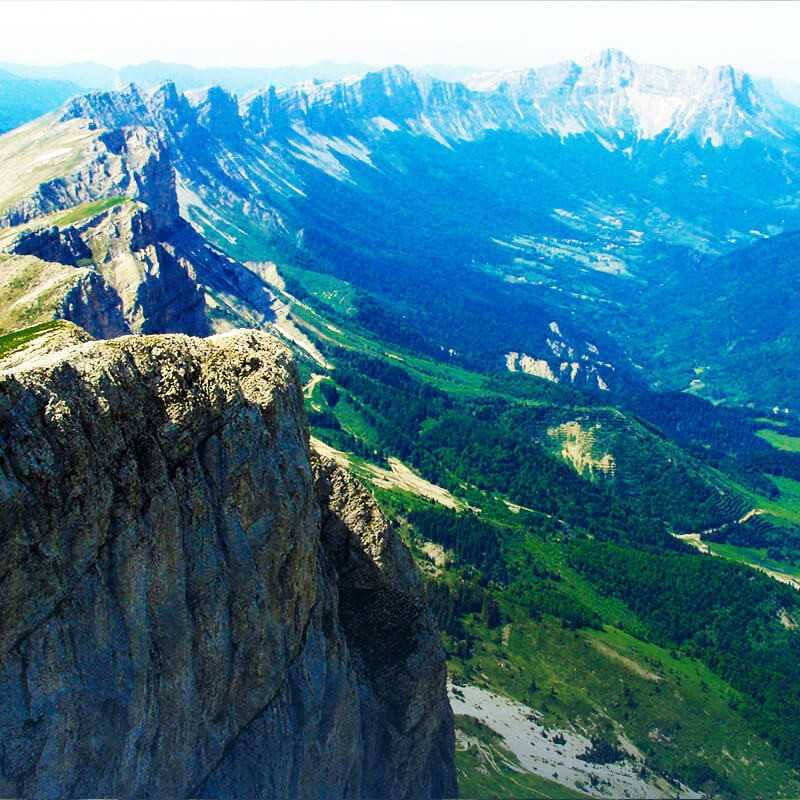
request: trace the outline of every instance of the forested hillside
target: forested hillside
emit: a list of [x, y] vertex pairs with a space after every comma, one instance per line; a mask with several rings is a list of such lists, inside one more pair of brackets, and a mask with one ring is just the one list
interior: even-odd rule
[[[773, 575], [794, 575], [800, 550], [791, 544], [800, 534], [789, 483], [778, 484], [771, 470], [794, 462], [763, 439], [763, 430], [780, 430], [759, 412], [718, 408], [698, 398], [641, 392], [624, 405], [610, 405], [603, 395], [555, 385], [539, 378], [468, 371], [377, 340], [346, 312], [353, 294], [344, 283], [330, 284], [321, 299], [306, 291], [293, 308], [294, 319], [317, 337], [331, 371], [307, 361], [309, 419], [315, 436], [347, 455], [351, 468], [373, 484], [378, 499], [400, 523], [428, 578], [428, 595], [443, 631], [455, 682], [497, 690], [542, 713], [549, 726], [581, 730], [596, 744], [589, 760], [597, 781], [610, 780], [597, 764], [641, 763], [642, 775], [658, 776], [712, 795], [747, 797], [754, 792], [797, 792], [800, 693], [793, 666], [799, 653], [800, 593]], [[495, 785], [524, 798], [526, 790], [478, 755], [500, 746], [482, 729], [471, 729], [464, 741], [482, 741], [460, 755], [463, 785]], [[454, 501], [449, 509], [391, 480], [397, 459]], [[772, 576], [758, 570], [759, 561], [746, 558], [771, 530], [783, 533]], [[302, 294], [302, 269], [288, 285]], [[719, 550], [726, 558], [701, 553], [696, 544]], [[625, 750], [632, 743], [641, 760]], [[577, 788], [564, 772], [565, 787]]]

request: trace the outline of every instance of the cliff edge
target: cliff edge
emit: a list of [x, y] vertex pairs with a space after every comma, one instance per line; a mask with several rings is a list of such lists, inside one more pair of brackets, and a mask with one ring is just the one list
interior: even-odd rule
[[240, 331], [204, 339], [165, 335], [80, 343], [0, 372], [0, 678], [0, 795], [43, 798], [72, 796], [179, 797], [413, 798], [455, 796], [452, 716], [446, 696], [444, 659], [411, 557], [364, 488], [344, 471], [310, 452], [299, 381], [289, 352], [268, 334]]

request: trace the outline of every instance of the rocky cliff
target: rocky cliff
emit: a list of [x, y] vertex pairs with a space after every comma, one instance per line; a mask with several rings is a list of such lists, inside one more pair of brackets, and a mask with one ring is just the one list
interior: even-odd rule
[[179, 195], [171, 149], [156, 129], [124, 124], [105, 130], [96, 121], [77, 118], [58, 123], [50, 116], [0, 139], [0, 307], [0, 332], [61, 317], [76, 322], [98, 337], [129, 333], [183, 333], [200, 336], [235, 328], [269, 326], [275, 316], [271, 306], [275, 299], [268, 286], [242, 264], [220, 252], [180, 215]]
[[410, 556], [365, 489], [337, 467], [310, 453], [298, 379], [288, 351], [266, 334], [243, 330], [203, 340], [174, 335], [87, 342], [35, 358], [0, 374], [0, 541], [4, 554], [0, 577], [0, 795], [9, 796], [404, 798], [455, 795], [452, 718], [446, 696], [444, 660]]

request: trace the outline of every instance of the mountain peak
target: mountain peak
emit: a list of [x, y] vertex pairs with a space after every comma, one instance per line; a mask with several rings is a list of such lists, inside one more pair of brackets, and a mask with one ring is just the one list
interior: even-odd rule
[[732, 65], [721, 65], [710, 71], [710, 80], [714, 83], [732, 90], [738, 90], [744, 88], [752, 83], [749, 74], [733, 67]]
[[782, 116], [776, 102], [765, 96], [748, 74], [728, 65], [709, 70], [701, 68], [674, 70], [665, 67], [637, 64], [620, 49], [607, 48], [582, 65], [571, 61], [535, 69], [475, 76], [465, 83], [444, 81], [399, 64], [340, 81], [308, 81], [283, 90], [264, 89], [240, 99], [218, 85], [181, 95], [174, 83], [168, 81], [144, 96], [134, 84], [119, 92], [96, 93], [74, 101], [65, 112], [68, 116], [86, 116], [109, 128], [163, 120], [186, 122], [191, 119], [221, 138], [240, 135], [243, 127], [252, 135], [281, 137], [294, 128], [336, 136], [382, 134], [402, 128], [447, 146], [454, 140], [475, 140], [490, 130], [515, 130], [540, 135], [593, 135], [608, 149], [624, 149], [643, 139], [692, 140], [717, 146], [735, 144], [755, 136], [784, 138], [799, 127], [793, 118]]
[[619, 86], [625, 86], [633, 81], [637, 68], [633, 61], [620, 50], [606, 49], [600, 53], [598, 57], [582, 70], [584, 83], [592, 83], [612, 89]]
[[61, 121], [82, 117], [91, 119], [102, 126], [113, 128], [125, 125], [140, 124], [143, 119], [149, 116], [149, 109], [147, 99], [133, 82], [116, 91], [98, 91], [76, 97], [69, 101], [62, 110]]
[[235, 95], [218, 85], [212, 85], [185, 94], [190, 101], [191, 105], [196, 107], [206, 104], [220, 107], [227, 106], [236, 105], [237, 101]]
[[185, 99], [178, 91], [174, 82], [170, 80], [164, 82], [150, 90], [148, 94], [148, 100], [156, 108], [173, 110], [178, 108]]
[[600, 51], [591, 62], [592, 66], [597, 66], [605, 68], [610, 68], [619, 66], [632, 67], [634, 63], [627, 54], [618, 49], [611, 48], [607, 48]]
[[239, 112], [239, 105], [236, 96], [219, 86], [212, 86], [191, 95], [189, 101], [196, 111], [198, 123], [216, 135], [224, 137], [239, 130], [241, 126], [241, 118]]
[[398, 84], [407, 83], [414, 79], [414, 72], [403, 65], [395, 64], [376, 71], [381, 75], [385, 81], [387, 81]]

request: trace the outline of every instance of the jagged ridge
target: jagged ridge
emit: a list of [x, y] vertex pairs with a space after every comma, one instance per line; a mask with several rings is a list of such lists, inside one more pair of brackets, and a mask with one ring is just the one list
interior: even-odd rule
[[754, 136], [779, 139], [798, 135], [798, 111], [765, 84], [757, 85], [749, 75], [729, 66], [677, 70], [635, 63], [620, 51], [608, 50], [586, 64], [566, 62], [534, 70], [478, 75], [464, 83], [443, 81], [398, 65], [340, 82], [313, 82], [278, 91], [271, 87], [244, 97], [240, 102], [219, 86], [181, 96], [170, 82], [148, 94], [131, 85], [121, 93], [103, 92], [75, 99], [60, 118], [90, 117], [108, 126], [139, 124], [144, 120], [176, 130], [193, 122], [216, 134], [282, 138], [311, 131], [345, 138], [355, 132], [372, 137], [399, 130], [433, 138], [444, 144], [474, 140], [493, 130], [511, 130], [530, 134], [566, 136], [588, 134], [599, 137], [611, 147], [626, 146], [629, 140], [666, 139], [692, 139], [715, 146], [736, 145]]

